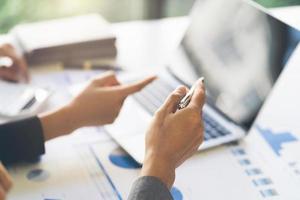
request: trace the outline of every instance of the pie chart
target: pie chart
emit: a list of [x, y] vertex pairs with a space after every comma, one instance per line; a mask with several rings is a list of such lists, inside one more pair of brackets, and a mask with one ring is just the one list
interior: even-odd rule
[[136, 169], [141, 168], [141, 165], [138, 163], [129, 155], [123, 150], [121, 148], [117, 148], [110, 153], [109, 158], [110, 162], [114, 165], [121, 168], [130, 169]]
[[41, 182], [45, 181], [49, 178], [50, 174], [46, 170], [40, 169], [34, 169], [30, 171], [29, 171], [26, 176], [28, 180], [36, 182]]
[[183, 200], [183, 196], [179, 189], [175, 187], [172, 187], [171, 189], [171, 193], [174, 200]]

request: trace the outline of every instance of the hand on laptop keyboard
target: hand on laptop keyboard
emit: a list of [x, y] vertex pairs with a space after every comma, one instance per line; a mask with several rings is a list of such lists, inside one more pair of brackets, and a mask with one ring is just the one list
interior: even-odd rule
[[27, 82], [28, 82], [29, 78], [27, 67], [27, 65], [23, 57], [18, 55], [12, 45], [8, 44], [3, 44], [5, 45], [0, 45], [0, 78], [6, 80], [18, 82], [18, 81]]
[[173, 184], [175, 177], [175, 169], [196, 152], [199, 146], [203, 141], [204, 136], [203, 135], [204, 128], [203, 124], [202, 115], [198, 113], [203, 107], [205, 100], [205, 89], [202, 81], [198, 81], [196, 84], [196, 88], [193, 96], [188, 106], [181, 110], [177, 110], [178, 104], [187, 91], [185, 87], [180, 87], [171, 93], [163, 105], [158, 110], [155, 114], [149, 129], [148, 130], [146, 138], [146, 153], [142, 173], [143, 176], [155, 176], [162, 180], [169, 187]]

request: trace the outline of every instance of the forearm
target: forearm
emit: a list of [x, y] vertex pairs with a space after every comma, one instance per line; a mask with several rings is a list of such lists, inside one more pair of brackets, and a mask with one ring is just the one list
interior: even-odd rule
[[174, 182], [175, 178], [175, 166], [171, 163], [168, 162], [167, 159], [163, 159], [155, 155], [148, 154], [145, 159], [144, 162], [143, 167], [141, 172], [141, 176], [151, 176], [156, 177], [162, 181], [169, 189], [171, 188]]
[[133, 185], [128, 200], [158, 200], [160, 199], [169, 200], [173, 199], [170, 190], [174, 182], [175, 178], [175, 165], [167, 161], [167, 159], [164, 159], [160, 156], [153, 154], [148, 152], [145, 158], [141, 173], [141, 177], [135, 181]]
[[67, 106], [61, 108], [54, 111], [41, 114], [38, 116], [41, 122], [43, 130], [45, 141], [61, 136], [66, 135], [72, 132], [76, 129], [80, 127], [79, 122], [76, 121], [76, 114], [72, 113], [72, 109]]

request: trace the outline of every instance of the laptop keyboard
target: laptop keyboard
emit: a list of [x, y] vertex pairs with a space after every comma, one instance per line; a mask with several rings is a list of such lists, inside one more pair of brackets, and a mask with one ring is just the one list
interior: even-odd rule
[[[145, 109], [152, 115], [153, 115], [158, 108], [163, 104], [165, 100], [168, 96], [174, 89], [175, 88], [162, 79], [158, 79], [146, 87], [141, 91], [133, 95], [133, 98]], [[216, 138], [225, 136], [230, 134], [230, 131], [229, 131], [206, 113], [203, 114], [203, 115], [205, 127], [205, 132], [204, 139], [205, 141]]]
[[204, 139], [205, 141], [208, 140], [220, 137], [225, 136], [230, 134], [230, 131], [221, 125], [215, 120], [206, 113], [204, 111], [203, 117], [204, 121], [205, 131]]

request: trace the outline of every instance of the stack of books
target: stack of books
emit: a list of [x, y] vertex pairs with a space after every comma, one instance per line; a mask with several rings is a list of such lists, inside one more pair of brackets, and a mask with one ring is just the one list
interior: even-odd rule
[[47, 21], [18, 25], [10, 31], [10, 35], [12, 35], [16, 43], [17, 47], [25, 57], [27, 61], [30, 65], [37, 65], [55, 63], [82, 63], [88, 60], [110, 59], [116, 57], [117, 53], [116, 46], [115, 47], [116, 38], [110, 28], [109, 23], [97, 14], [91, 14], [89, 15], [81, 16]]

